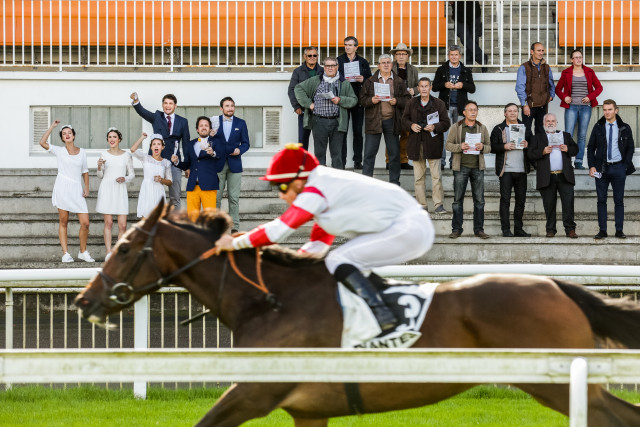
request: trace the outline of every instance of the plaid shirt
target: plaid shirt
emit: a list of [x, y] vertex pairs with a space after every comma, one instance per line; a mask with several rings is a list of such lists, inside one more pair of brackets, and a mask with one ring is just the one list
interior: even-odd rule
[[322, 98], [317, 94], [331, 92], [336, 96], [338, 96], [339, 90], [339, 80], [337, 80], [333, 83], [328, 83], [323, 79], [318, 87], [314, 96], [314, 115], [324, 117], [335, 117], [339, 115], [339, 106], [335, 104], [329, 99]]

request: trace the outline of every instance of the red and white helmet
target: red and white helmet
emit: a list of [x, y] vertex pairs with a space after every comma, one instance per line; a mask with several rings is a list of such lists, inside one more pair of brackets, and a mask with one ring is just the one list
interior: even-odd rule
[[289, 183], [296, 179], [300, 178], [305, 179], [309, 176], [310, 172], [318, 166], [319, 162], [315, 156], [303, 148], [297, 143], [288, 143], [283, 150], [274, 155], [268, 168], [265, 175], [259, 179], [276, 183]]

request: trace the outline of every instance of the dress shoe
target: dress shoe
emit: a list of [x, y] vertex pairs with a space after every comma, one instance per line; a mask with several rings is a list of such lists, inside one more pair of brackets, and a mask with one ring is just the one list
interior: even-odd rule
[[618, 230], [620, 231], [616, 231], [615, 236], [617, 238], [625, 239], [626, 237], [626, 236], [622, 230]]
[[517, 237], [531, 237], [531, 234], [526, 232], [523, 230], [515, 230], [514, 235]]
[[487, 234], [482, 231], [475, 233], [475, 236], [482, 239], [487, 239], [490, 237]]
[[514, 237], [514, 233], [513, 233], [509, 230], [506, 230], [502, 231], [502, 236], [505, 237]]
[[354, 162], [354, 169], [357, 170], [362, 170], [363, 168], [363, 166], [361, 162]]
[[438, 214], [442, 214], [447, 213], [446, 209], [441, 205], [435, 209], [435, 213]]
[[389, 170], [389, 165], [390, 164], [386, 163], [385, 168], [387, 170]]
[[608, 235], [606, 231], [600, 230], [594, 237], [594, 239], [599, 240], [603, 239], [608, 237]]
[[576, 230], [571, 230], [567, 232], [566, 233], [566, 237], [574, 239], [579, 237], [578, 236], [575, 231]]
[[546, 233], [546, 237], [551, 238], [555, 236], [556, 234], [556, 232], [554, 231], [547, 231]]
[[455, 239], [461, 236], [461, 232], [455, 231], [453, 231], [448, 237], [452, 239]]
[[406, 170], [412, 170], [414, 169], [413, 166], [408, 163], [401, 163], [401, 169]]
[[585, 167], [580, 163], [576, 163], [574, 167], [574, 169], [579, 170], [585, 170]]

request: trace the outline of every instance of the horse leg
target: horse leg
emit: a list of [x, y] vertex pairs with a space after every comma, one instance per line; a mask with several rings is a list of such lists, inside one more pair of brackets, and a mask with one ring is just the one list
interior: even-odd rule
[[244, 383], [242, 384], [235, 384], [228, 389], [218, 400], [212, 408], [196, 425], [200, 427], [216, 426], [217, 427], [232, 427], [237, 426], [248, 420], [265, 416], [277, 407], [278, 404], [295, 384], [260, 384], [254, 383], [250, 384]]
[[321, 419], [312, 419], [294, 418], [294, 426], [297, 427], [327, 427], [328, 425], [328, 420], [327, 418]]
[[[601, 385], [593, 384], [588, 386], [588, 405], [587, 412], [589, 425], [600, 426], [618, 426], [623, 427], [640, 425], [640, 407], [620, 399], [608, 392]], [[537, 384], [516, 384], [516, 386], [533, 396], [538, 402], [565, 415], [569, 416], [569, 385]]]

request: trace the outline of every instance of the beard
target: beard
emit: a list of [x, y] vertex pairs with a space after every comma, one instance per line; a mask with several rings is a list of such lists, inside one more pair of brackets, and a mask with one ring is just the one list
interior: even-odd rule
[[556, 126], [545, 126], [544, 128], [547, 133], [555, 133], [556, 131]]

